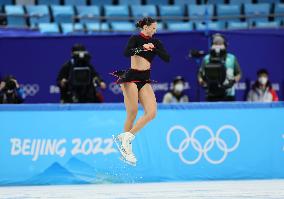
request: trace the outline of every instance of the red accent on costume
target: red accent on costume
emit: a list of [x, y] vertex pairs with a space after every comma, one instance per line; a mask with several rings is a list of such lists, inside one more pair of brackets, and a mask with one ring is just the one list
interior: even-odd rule
[[144, 38], [145, 39], [151, 39], [151, 37], [146, 35], [141, 32], [140, 31], [140, 36]]

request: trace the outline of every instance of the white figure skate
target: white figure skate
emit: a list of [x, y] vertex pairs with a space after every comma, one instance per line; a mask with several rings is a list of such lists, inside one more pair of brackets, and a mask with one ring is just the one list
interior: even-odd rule
[[135, 137], [132, 133], [126, 132], [124, 133], [122, 133], [115, 137], [113, 134], [113, 139], [116, 144], [118, 149], [121, 154], [122, 155], [120, 159], [124, 161], [124, 162], [133, 166], [136, 166], [137, 159], [136, 158], [132, 151], [132, 143], [131, 143]]

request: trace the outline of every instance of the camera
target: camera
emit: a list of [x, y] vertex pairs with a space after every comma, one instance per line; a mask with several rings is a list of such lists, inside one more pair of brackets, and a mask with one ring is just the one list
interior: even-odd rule
[[226, 81], [226, 73], [225, 60], [221, 53], [216, 53], [216, 51], [212, 49], [211, 48], [210, 53], [209, 62], [205, 64], [204, 71], [204, 76], [203, 78], [206, 83], [208, 91], [211, 95], [218, 96], [224, 96], [226, 91], [226, 87], [224, 85], [225, 79]]
[[198, 58], [196, 59], [201, 58], [204, 56], [205, 56], [205, 52], [201, 50], [193, 49], [192, 48], [189, 52], [189, 58]]
[[73, 67], [71, 74], [71, 82], [72, 86], [87, 86], [91, 84], [91, 81], [92, 77], [91, 72], [89, 67]]

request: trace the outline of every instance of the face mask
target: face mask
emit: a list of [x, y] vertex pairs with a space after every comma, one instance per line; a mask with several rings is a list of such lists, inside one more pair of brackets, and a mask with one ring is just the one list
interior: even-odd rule
[[85, 54], [85, 52], [79, 52], [79, 56], [80, 58], [84, 58]]
[[178, 85], [177, 83], [174, 87], [174, 90], [178, 92], [182, 92], [184, 88], [184, 85], [180, 83]]
[[212, 49], [215, 50], [216, 53], [220, 53], [220, 51], [225, 49], [225, 46], [223, 45], [212, 45]]
[[260, 77], [259, 76], [258, 80], [261, 85], [266, 85], [266, 84], [268, 80], [268, 78], [266, 77], [262, 77], [264, 76]]
[[73, 56], [80, 59], [82, 59], [89, 53], [86, 51], [75, 51], [74, 53], [73, 51]]

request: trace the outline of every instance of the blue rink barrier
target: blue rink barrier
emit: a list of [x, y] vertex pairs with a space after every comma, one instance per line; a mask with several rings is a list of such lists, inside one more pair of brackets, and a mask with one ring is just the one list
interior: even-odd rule
[[[124, 104], [72, 105], [44, 104], [26, 105], [0, 105], [0, 186], [17, 185], [76, 184], [149, 182], [170, 181], [207, 180], [258, 179], [284, 178], [284, 103], [239, 103], [200, 103], [165, 105], [159, 104], [157, 117], [139, 133], [133, 143], [133, 148], [138, 160], [136, 168], [119, 161], [119, 154], [110, 135], [122, 132], [124, 120], [126, 115]], [[139, 115], [143, 114], [140, 106]]]

